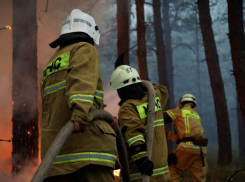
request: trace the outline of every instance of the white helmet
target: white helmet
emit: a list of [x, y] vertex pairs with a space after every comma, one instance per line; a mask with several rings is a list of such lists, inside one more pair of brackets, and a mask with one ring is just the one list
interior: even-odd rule
[[121, 88], [132, 84], [139, 83], [141, 82], [141, 79], [136, 69], [133, 68], [127, 65], [120, 65], [122, 66], [118, 66], [114, 72], [112, 74], [110, 82], [110, 85], [112, 89], [116, 90]]
[[61, 31], [61, 35], [69, 33], [78, 32], [83, 32], [89, 35], [94, 41], [98, 46], [99, 44], [100, 35], [98, 27], [93, 17], [85, 13], [78, 9], [73, 9], [75, 10], [72, 10], [71, 14], [67, 16], [67, 17], [63, 22]]
[[196, 99], [194, 95], [190, 94], [186, 94], [182, 96], [180, 100], [181, 104], [183, 102], [191, 102], [195, 104], [196, 107]]

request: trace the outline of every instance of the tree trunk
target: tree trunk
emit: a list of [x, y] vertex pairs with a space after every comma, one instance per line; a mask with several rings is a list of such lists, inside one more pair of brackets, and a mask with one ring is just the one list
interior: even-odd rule
[[197, 80], [198, 96], [198, 103], [199, 113], [202, 117], [202, 102], [201, 85], [201, 80], [200, 67], [200, 63], [199, 46], [199, 35], [198, 37], [199, 28], [198, 15], [197, 6], [195, 3], [195, 31], [196, 47], [196, 54], [197, 70]]
[[238, 131], [239, 147], [239, 154], [240, 158], [243, 158], [241, 159], [245, 158], [245, 141], [244, 143], [245, 129], [243, 123], [242, 114], [240, 109], [239, 108], [239, 102], [237, 98], [237, 117], [238, 127]]
[[[129, 41], [130, 37], [129, 33], [130, 25], [130, 5], [128, 0], [117, 0], [117, 17], [118, 35], [117, 47], [118, 49], [118, 56], [119, 56], [123, 53], [129, 49]], [[124, 64], [129, 65], [129, 54], [127, 53], [124, 57]]]
[[237, 93], [240, 106], [240, 111], [241, 109], [244, 125], [245, 127], [245, 101], [244, 96], [245, 90], [245, 86], [244, 82], [245, 78], [245, 42], [243, 20], [243, 0], [238, 0], [234, 1], [230, 0], [227, 0], [228, 4], [228, 15], [229, 31], [229, 35], [231, 50], [232, 60], [233, 64], [234, 74], [236, 82]]
[[160, 12], [161, 5], [160, 0], [153, 0], [153, 4], [154, 20], [155, 39], [156, 41], [156, 50], [157, 58], [158, 68], [159, 84], [162, 85], [166, 86], [168, 89], [169, 87], [167, 73], [167, 66], [166, 59], [164, 42], [163, 37], [163, 31], [161, 21], [162, 23], [161, 16], [161, 10]]
[[141, 79], [145, 80], [149, 80], [147, 68], [146, 55], [146, 48], [145, 33], [145, 29], [144, 12], [144, 0], [136, 0], [137, 21], [137, 35], [138, 53], [138, 61], [139, 73], [141, 77]]
[[12, 174], [15, 175], [21, 172], [23, 167], [31, 162], [38, 162], [38, 119], [37, 92], [38, 94], [37, 85], [37, 34], [36, 11], [36, 0], [27, 0], [23, 1], [17, 0], [13, 0], [13, 79], [12, 94], [13, 112], [13, 116], [12, 120], [13, 124], [13, 137], [12, 142], [13, 148], [12, 157]]
[[[163, 22], [164, 28], [163, 30], [165, 39], [166, 47], [165, 45], [166, 61], [166, 69], [167, 73], [168, 85], [169, 97], [167, 105], [166, 104], [166, 109], [168, 109], [175, 107], [174, 101], [174, 97], [173, 72], [173, 65], [172, 52], [172, 48], [171, 31], [169, 13], [169, 0], [163, 0], [162, 10], [163, 14]], [[170, 107], [168, 108], [167, 107], [168, 105]]]
[[[159, 84], [167, 87], [169, 94], [173, 95], [173, 88], [170, 88], [170, 83], [171, 81], [171, 86], [173, 86], [173, 80], [169, 80], [169, 77], [167, 68], [169, 68], [170, 64], [168, 63], [167, 62], [165, 51], [166, 51], [164, 44], [163, 34], [163, 30], [161, 22], [162, 22], [161, 15], [161, 4], [160, 0], [153, 0], [154, 23], [155, 36], [156, 44], [156, 52], [157, 56], [158, 68]], [[173, 150], [174, 143], [169, 140], [168, 141], [168, 153], [171, 153]], [[170, 99], [168, 99], [167, 103], [164, 109], [165, 110], [171, 109], [171, 108], [175, 106], [170, 106]], [[165, 126], [165, 130], [167, 131], [171, 131], [172, 130], [172, 126], [173, 125], [169, 124]], [[170, 45], [171, 43], [171, 34], [170, 36]], [[172, 58], [172, 53], [171, 56]]]
[[220, 69], [218, 56], [212, 28], [212, 22], [210, 14], [209, 4], [209, 0], [198, 0], [199, 18], [200, 25], [203, 38], [203, 41], [205, 50], [206, 60], [208, 67], [210, 79], [214, 100], [216, 114], [218, 133], [219, 152], [219, 156], [218, 163], [221, 164], [226, 164], [231, 162], [232, 158], [231, 141], [231, 137], [229, 121], [227, 106], [223, 82]]

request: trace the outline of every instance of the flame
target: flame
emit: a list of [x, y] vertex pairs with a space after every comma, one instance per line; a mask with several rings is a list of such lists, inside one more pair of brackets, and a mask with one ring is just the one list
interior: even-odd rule
[[5, 26], [7, 30], [8, 29], [11, 30], [13, 28], [10, 26]]
[[116, 170], [114, 170], [114, 176], [116, 177], [120, 177], [120, 169]]
[[26, 133], [29, 135], [31, 135], [31, 132], [29, 131]]

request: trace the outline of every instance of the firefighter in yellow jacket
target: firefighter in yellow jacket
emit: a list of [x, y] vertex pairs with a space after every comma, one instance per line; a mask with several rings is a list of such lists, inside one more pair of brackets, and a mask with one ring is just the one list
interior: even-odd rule
[[168, 93], [166, 87], [155, 84], [153, 84], [156, 93], [155, 102], [155, 112], [154, 131], [152, 155], [152, 159], [149, 161], [146, 148], [146, 135], [148, 108], [148, 96], [146, 91], [141, 84], [141, 79], [137, 71], [133, 68], [126, 65], [118, 66], [111, 76], [111, 88], [117, 91], [121, 100], [119, 104], [120, 108], [119, 113], [119, 123], [121, 131], [125, 141], [128, 154], [128, 159], [130, 170], [131, 182], [141, 182], [143, 174], [151, 176], [150, 181], [153, 182], [166, 182], [170, 180], [169, 169], [168, 170], [167, 157], [168, 155], [163, 115], [162, 111], [168, 99]]
[[53, 48], [60, 46], [56, 53], [51, 58], [43, 72], [41, 84], [42, 102], [42, 128], [41, 151], [41, 157], [43, 158], [49, 147], [58, 133], [65, 124], [70, 120], [74, 121], [75, 125], [75, 131], [67, 140], [56, 157], [46, 177], [45, 182], [69, 182], [73, 181], [108, 182], [114, 182], [113, 171], [115, 167], [117, 151], [116, 144], [115, 132], [107, 122], [102, 120], [92, 120], [92, 116], [87, 113], [93, 109], [103, 109], [103, 84], [100, 72], [98, 54], [96, 49], [93, 45], [99, 43], [100, 34], [93, 17], [75, 8], [71, 13], [64, 21], [62, 27], [61, 36], [49, 45]]
[[206, 182], [207, 162], [206, 158], [207, 150], [206, 151], [207, 140], [203, 136], [204, 131], [201, 122], [201, 118], [195, 110], [196, 105], [196, 101], [195, 97], [191, 94], [184, 94], [180, 100], [176, 108], [164, 112], [165, 123], [168, 123], [174, 121], [175, 132], [170, 131], [166, 132], [167, 134], [167, 138], [173, 141], [176, 141], [178, 145], [174, 153], [170, 155], [169, 161], [175, 163], [169, 166], [171, 178], [171, 182], [177, 182], [181, 181], [183, 174], [189, 169], [192, 176], [193, 182]]

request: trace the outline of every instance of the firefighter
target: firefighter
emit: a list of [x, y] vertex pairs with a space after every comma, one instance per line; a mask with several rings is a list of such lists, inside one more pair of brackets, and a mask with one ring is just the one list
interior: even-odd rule
[[192, 176], [193, 182], [206, 182], [207, 162], [207, 156], [206, 158], [207, 150], [206, 151], [207, 139], [203, 137], [204, 130], [201, 124], [201, 119], [195, 109], [196, 105], [196, 98], [191, 94], [185, 94], [180, 99], [176, 108], [164, 112], [164, 117], [165, 123], [169, 123], [174, 121], [174, 125], [175, 131], [166, 131], [167, 138], [173, 141], [176, 141], [178, 145], [176, 147], [175, 151], [170, 155], [169, 162], [174, 163], [169, 166], [171, 178], [171, 182], [180, 182], [183, 175], [189, 168]]
[[75, 130], [65, 143], [56, 157], [46, 177], [45, 182], [67, 182], [74, 181], [78, 182], [83, 181], [98, 182], [114, 182], [113, 170], [115, 169], [116, 157], [117, 154], [115, 132], [107, 122], [102, 120], [92, 120], [92, 116], [88, 113], [93, 109], [103, 109], [103, 84], [99, 66], [99, 60], [97, 51], [93, 43], [99, 44], [100, 33], [98, 27], [95, 22], [94, 18], [78, 9], [74, 9], [63, 22], [60, 37], [49, 45], [53, 48], [59, 47], [56, 53], [52, 56], [43, 72], [41, 82], [42, 104], [42, 128], [41, 151], [41, 157], [43, 158], [46, 152], [56, 136], [64, 125], [70, 120], [74, 121]]
[[155, 112], [154, 131], [152, 154], [152, 159], [149, 161], [146, 148], [146, 135], [148, 108], [148, 95], [141, 83], [141, 79], [136, 69], [126, 65], [121, 65], [112, 73], [111, 80], [111, 88], [116, 90], [121, 100], [119, 103], [120, 108], [119, 113], [119, 123], [121, 131], [125, 141], [128, 154], [128, 159], [130, 171], [130, 177], [132, 182], [141, 182], [143, 174], [151, 176], [150, 181], [153, 182], [165, 182], [170, 180], [169, 171], [167, 161], [167, 145], [166, 140], [164, 123], [162, 110], [166, 103], [168, 98], [168, 93], [166, 87], [155, 84], [153, 84], [156, 94], [155, 102], [156, 102]]

